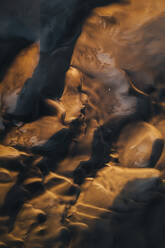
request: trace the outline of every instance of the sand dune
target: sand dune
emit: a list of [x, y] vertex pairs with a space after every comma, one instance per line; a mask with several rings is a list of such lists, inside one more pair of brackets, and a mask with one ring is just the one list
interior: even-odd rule
[[[40, 36], [37, 24], [32, 28], [36, 13], [32, 11], [30, 22], [29, 17], [24, 19], [25, 27], [27, 21], [29, 33], [20, 33], [32, 42], [23, 45], [19, 44], [19, 50], [13, 60], [2, 67], [0, 89], [0, 248], [126, 248], [158, 248], [165, 248], [164, 228], [165, 224], [165, 216], [164, 212], [165, 202], [165, 158], [164, 105], [165, 101], [164, 88], [164, 64], [165, 60], [164, 37], [165, 4], [164, 0], [128, 1], [86, 1], [81, 5], [78, 0], [73, 1], [69, 0], [66, 5], [58, 1], [46, 3], [42, 0], [41, 7], [41, 19]], [[17, 22], [10, 23], [9, 18], [8, 29], [15, 25], [17, 32], [13, 31], [8, 39], [14, 44], [13, 37], [17, 36], [22, 28], [22, 23], [17, 28]], [[0, 39], [6, 35], [4, 28], [0, 33]]]

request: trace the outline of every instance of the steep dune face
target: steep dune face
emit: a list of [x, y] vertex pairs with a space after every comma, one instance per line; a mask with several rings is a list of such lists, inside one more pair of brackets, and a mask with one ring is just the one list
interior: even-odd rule
[[[86, 1], [84, 5], [78, 7], [78, 1], [69, 0], [66, 6], [59, 1], [52, 3], [52, 7], [58, 5], [57, 18], [48, 18], [53, 24], [53, 31], [58, 25], [53, 22], [65, 16], [60, 11], [65, 7], [66, 18], [57, 29], [59, 36], [54, 37], [55, 33], [51, 34], [46, 21], [41, 28], [43, 32], [40, 43], [35, 43], [22, 50], [15, 58], [12, 64], [7, 68], [0, 85], [0, 203], [0, 247], [7, 248], [76, 248], [80, 247], [93, 248], [121, 248], [125, 247], [146, 248], [164, 248], [165, 244], [164, 232], [165, 224], [165, 216], [164, 212], [165, 202], [165, 190], [164, 107], [165, 96], [164, 92], [165, 32], [165, 2], [161, 0], [118, 1], [118, 3], [110, 4], [105, 0], [102, 7], [99, 1]], [[84, 6], [91, 10], [90, 15], [84, 10], [83, 15], [88, 16], [82, 26], [81, 34], [74, 23]], [[52, 14], [49, 4], [42, 1], [42, 11]], [[73, 3], [74, 7], [69, 15], [69, 6]], [[73, 25], [73, 30], [64, 30]], [[60, 47], [57, 38], [64, 46]]]
[[[163, 75], [164, 59], [165, 54], [164, 45], [164, 20], [165, 16], [164, 9], [164, 1], [153, 2], [149, 0], [144, 2], [140, 1], [132, 1], [124, 6], [115, 4], [109, 7], [104, 7], [95, 9], [91, 17], [87, 19], [83, 27], [83, 31], [79, 37], [73, 54], [71, 63], [86, 72], [96, 77], [99, 77], [101, 81], [109, 83], [110, 87], [114, 87], [111, 81], [115, 80], [115, 86], [118, 87], [116, 80], [117, 81], [121, 81], [119, 70], [117, 74], [117, 69], [128, 72], [131, 78], [139, 89], [144, 90], [145, 87], [154, 86], [155, 79], [161, 72]], [[112, 74], [115, 78], [113, 79]]]

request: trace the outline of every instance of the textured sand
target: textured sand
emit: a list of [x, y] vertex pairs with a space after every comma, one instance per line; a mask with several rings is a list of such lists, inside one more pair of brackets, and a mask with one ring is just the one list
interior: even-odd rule
[[[19, 52], [7, 70], [0, 85], [0, 248], [124, 248], [165, 248], [164, 232], [165, 224], [165, 151], [164, 144], [165, 138], [164, 123], [164, 73], [165, 51], [164, 45], [165, 37], [164, 32], [165, 4], [163, 0], [154, 1], [150, 0], [142, 1], [131, 0], [130, 3], [110, 5], [94, 9], [91, 15], [84, 23], [81, 34], [77, 40], [68, 66], [67, 60], [71, 52], [65, 48], [60, 49], [48, 55], [40, 52], [39, 42], [31, 45]], [[42, 41], [42, 47], [46, 46], [46, 41]]]

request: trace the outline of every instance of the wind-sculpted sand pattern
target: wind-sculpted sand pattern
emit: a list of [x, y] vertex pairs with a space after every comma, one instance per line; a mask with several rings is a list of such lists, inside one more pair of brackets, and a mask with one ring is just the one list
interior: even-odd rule
[[[47, 6], [46, 13], [50, 10], [51, 5], [60, 6], [57, 12], [57, 19], [61, 24], [58, 29], [59, 35], [49, 37], [49, 25], [44, 24], [40, 38], [34, 27], [29, 27], [30, 32], [23, 37], [30, 43], [20, 45], [20, 50], [6, 66], [5, 71], [1, 74], [0, 95], [0, 248], [127, 248], [165, 248], [165, 231], [165, 150], [164, 146], [165, 136], [165, 46], [165, 0], [145, 0], [118, 1], [110, 4], [105, 1], [104, 7], [99, 1], [82, 4], [82, 10], [89, 5], [90, 14], [85, 12], [79, 12], [78, 2], [69, 0], [65, 6], [57, 1]], [[67, 29], [72, 22], [63, 22], [64, 14], [60, 12], [64, 9], [66, 20], [73, 16], [73, 22], [83, 15], [89, 16], [80, 23], [81, 28], [77, 32], [78, 24], [72, 31], [70, 36]], [[52, 16], [53, 28], [58, 28]], [[72, 14], [68, 11], [72, 5]], [[29, 37], [34, 40], [29, 41]]]

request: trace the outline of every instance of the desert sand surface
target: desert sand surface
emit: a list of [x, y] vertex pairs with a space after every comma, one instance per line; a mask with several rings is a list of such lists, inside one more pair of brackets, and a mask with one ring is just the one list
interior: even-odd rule
[[[95, 1], [89, 0], [82, 3], [78, 0], [41, 2], [35, 1], [31, 11], [30, 2], [26, 5], [10, 5], [8, 1], [2, 3], [0, 35], [0, 66], [0, 155], [0, 248], [165, 248], [165, 242], [165, 131], [165, 0]], [[37, 9], [41, 6], [40, 15]], [[41, 22], [40, 28], [37, 22]]]

